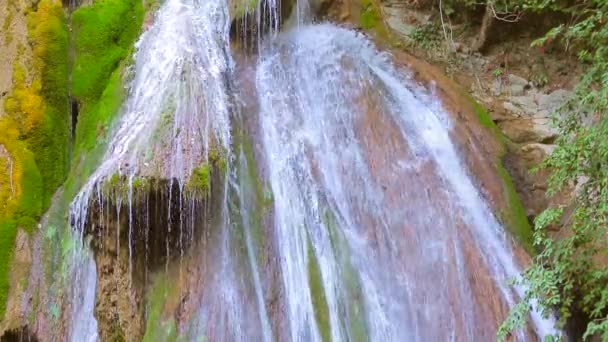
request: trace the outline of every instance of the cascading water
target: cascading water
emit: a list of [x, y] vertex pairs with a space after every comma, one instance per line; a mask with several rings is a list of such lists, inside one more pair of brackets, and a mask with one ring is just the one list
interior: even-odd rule
[[[484, 272], [492, 281], [484, 286], [496, 286], [507, 304], [512, 306], [521, 289], [510, 289], [506, 282], [520, 273], [504, 233], [479, 194], [461, 163], [449, 136], [450, 122], [435, 99], [392, 67], [387, 56], [377, 53], [367, 40], [357, 33], [327, 24], [303, 27], [287, 34], [277, 43], [278, 47], [263, 56], [257, 71], [262, 138], [275, 200], [277, 238], [280, 242], [281, 264], [293, 340], [318, 339], [322, 333], [314, 323], [319, 308], [313, 307], [311, 298], [316, 290], [307, 282], [311, 257], [319, 263], [329, 319], [332, 340], [353, 339], [350, 312], [362, 310], [368, 337], [373, 340], [413, 341], [476, 340], [484, 336], [493, 336], [496, 326], [486, 321], [492, 304], [478, 294], [468, 279]], [[467, 259], [468, 248], [475, 248], [482, 255], [484, 270], [473, 268]], [[336, 240], [344, 240], [351, 265], [341, 263], [336, 255]], [[356, 297], [345, 285], [352, 267], [361, 290]], [[535, 316], [537, 334], [543, 336], [550, 333], [550, 324]]]
[[[103, 161], [73, 202], [70, 209], [71, 224], [82, 241], [88, 225], [95, 224], [88, 221], [90, 206], [94, 200], [101, 206], [100, 211], [104, 214], [104, 190], [122, 183], [122, 189], [111, 189], [120, 225], [120, 210], [128, 209], [128, 253], [131, 260], [133, 251], [132, 242], [134, 223], [133, 205], [137, 182], [149, 178], [164, 180], [169, 193], [167, 227], [171, 231], [172, 221], [179, 221], [180, 241], [186, 214], [193, 208], [183, 208], [179, 214], [172, 213], [172, 196], [183, 197], [183, 190], [192, 173], [198, 166], [207, 162], [209, 152], [212, 148], [230, 150], [229, 102], [227, 88], [227, 76], [231, 62], [228, 50], [229, 18], [226, 4], [220, 0], [210, 1], [167, 0], [159, 11], [154, 25], [142, 35], [137, 45], [136, 62], [133, 68], [134, 79], [130, 85], [128, 100], [123, 107], [123, 112]], [[74, 321], [83, 320], [95, 321], [92, 310], [83, 315], [71, 317]], [[175, 185], [179, 188], [179, 193], [171, 194]], [[95, 296], [94, 290], [85, 293]], [[92, 286], [84, 281], [81, 286]], [[169, 251], [167, 246], [167, 254], [180, 252]], [[120, 226], [115, 234], [120, 235]]]
[[[507, 236], [478, 192], [450, 137], [452, 124], [437, 98], [390, 62], [390, 56], [378, 52], [362, 34], [329, 24], [297, 25], [280, 34], [276, 1], [261, 2], [258, 8], [272, 9], [266, 40], [260, 35], [250, 91], [244, 91], [230, 51], [228, 4], [222, 0], [167, 0], [162, 6], [152, 27], [140, 38], [127, 102], [103, 161], [71, 205], [70, 220], [82, 242], [93, 224], [115, 225], [117, 245], [121, 240], [121, 227], [126, 227], [129, 273], [134, 273], [135, 239], [145, 236], [146, 264], [154, 209], [160, 214], [161, 236], [170, 236], [173, 229], [180, 229], [177, 244], [166, 243], [165, 275], [169, 279], [170, 255], [179, 256], [180, 283], [185, 255], [194, 254], [193, 288], [182, 300], [176, 334], [190, 340], [247, 340], [338, 341], [349, 340], [401, 341], [492, 340], [499, 323], [524, 289], [507, 286], [507, 280], [520, 272]], [[74, 263], [74, 304], [83, 303], [72, 313], [71, 340], [98, 340], [95, 314], [96, 263], [90, 258]], [[551, 333], [552, 322], [533, 315], [533, 331], [519, 332], [517, 340], [531, 340]], [[203, 199], [188, 195], [187, 187], [201, 173], [221, 184], [205, 187]], [[226, 157], [226, 170], [217, 178], [208, 168], [217, 149]], [[141, 179], [158, 181], [160, 194], [140, 196]], [[297, 4], [293, 12], [298, 19], [306, 4]], [[120, 190], [106, 190], [115, 181], [124, 183]], [[203, 240], [187, 249], [184, 239]], [[93, 223], [93, 211], [107, 218]], [[252, 106], [242, 106], [241, 97], [256, 103]], [[262, 27], [263, 13], [257, 13], [257, 25]], [[220, 205], [200, 205], [215, 200]], [[204, 229], [202, 237], [192, 233]], [[160, 211], [151, 202], [165, 207]]]

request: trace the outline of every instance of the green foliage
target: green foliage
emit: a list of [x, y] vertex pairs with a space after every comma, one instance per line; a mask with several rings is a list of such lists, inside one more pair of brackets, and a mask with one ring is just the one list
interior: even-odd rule
[[495, 78], [501, 78], [499, 77], [503, 76], [504, 72], [502, 68], [496, 68], [492, 73]]
[[[499, 331], [499, 338], [504, 338], [508, 331], [522, 327], [533, 302], [538, 302], [537, 307], [543, 314], [558, 313], [558, 328], [563, 328], [570, 318], [587, 320], [586, 331], [582, 338], [588, 340], [594, 336], [604, 341], [608, 340], [608, 266], [605, 259], [608, 254], [608, 140], [608, 69], [608, 26], [605, 22], [608, 11], [608, 2], [601, 0], [592, 0], [575, 6], [553, 1], [524, 1], [525, 5], [535, 10], [549, 9], [574, 14], [579, 19], [569, 26], [564, 24], [553, 29], [543, 38], [536, 41], [535, 45], [543, 45], [553, 41], [558, 41], [575, 50], [582, 62], [589, 63], [577, 87], [573, 98], [560, 109], [563, 119], [557, 120], [560, 131], [556, 149], [541, 166], [552, 171], [548, 184], [548, 195], [552, 196], [564, 191], [569, 192], [576, 189], [570, 201], [562, 207], [548, 209], [537, 218], [535, 224], [534, 243], [542, 252], [535, 257], [533, 264], [524, 272], [522, 282], [528, 286], [528, 290], [522, 302], [513, 311]], [[566, 231], [558, 237], [548, 232], [548, 227], [557, 227]]]
[[422, 25], [415, 28], [410, 35], [410, 38], [423, 49], [434, 49], [439, 47], [441, 42], [440, 29], [436, 24], [432, 23], [429, 23]]
[[190, 178], [187, 185], [188, 190], [195, 194], [203, 197], [208, 195], [211, 187], [210, 172], [209, 163], [203, 163], [193, 170]]

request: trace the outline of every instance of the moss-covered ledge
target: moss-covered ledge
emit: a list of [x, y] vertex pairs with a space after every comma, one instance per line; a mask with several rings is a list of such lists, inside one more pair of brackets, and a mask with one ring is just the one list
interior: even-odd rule
[[533, 246], [533, 234], [532, 227], [528, 220], [525, 209], [516, 190], [514, 183], [503, 161], [510, 148], [508, 140], [498, 128], [491, 118], [488, 112], [470, 95], [466, 93], [466, 96], [470, 102], [480, 124], [493, 134], [496, 140], [500, 143], [501, 147], [497, 154], [495, 163], [497, 172], [502, 181], [503, 195], [506, 201], [505, 207], [500, 209], [498, 213], [503, 224], [507, 227], [517, 240], [526, 250], [529, 254], [534, 255], [536, 251]]

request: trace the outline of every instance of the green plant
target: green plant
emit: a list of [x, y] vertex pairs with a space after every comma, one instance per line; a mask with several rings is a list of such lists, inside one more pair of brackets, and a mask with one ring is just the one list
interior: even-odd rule
[[[535, 223], [534, 244], [541, 251], [519, 281], [529, 287], [522, 301], [516, 306], [498, 332], [499, 339], [504, 339], [511, 330], [522, 327], [534, 302], [539, 311], [546, 316], [557, 312], [557, 328], [564, 328], [569, 321], [574, 318], [585, 323], [583, 336], [571, 336], [588, 340], [595, 336], [604, 341], [608, 339], [608, 266], [604, 260], [608, 252], [608, 119], [608, 52], [605, 42], [608, 37], [608, 26], [605, 22], [608, 14], [608, 1], [594, 0], [571, 6], [567, 3], [532, 1], [524, 1], [535, 6], [535, 10], [548, 8], [576, 15], [573, 25], [561, 25], [552, 30], [544, 37], [536, 41], [535, 45], [543, 45], [553, 41], [560, 41], [567, 48], [576, 50], [581, 61], [588, 64], [572, 98], [559, 111], [563, 118], [557, 121], [560, 135], [556, 142], [557, 147], [540, 167], [552, 171], [548, 183], [547, 196], [574, 191], [572, 198], [561, 206], [550, 208], [537, 217]], [[557, 237], [549, 232], [550, 226], [565, 231]]]
[[502, 68], [495, 68], [492, 73], [495, 78], [499, 78], [504, 75], [504, 72]]
[[435, 24], [431, 23], [426, 24], [422, 25], [415, 28], [410, 35], [410, 38], [422, 48], [425, 49], [433, 49], [439, 47], [441, 39], [440, 33], [440, 29]]
[[211, 187], [210, 168], [208, 163], [201, 163], [199, 166], [192, 170], [192, 174], [187, 184], [187, 189], [192, 193], [197, 196], [206, 197], [209, 193]]

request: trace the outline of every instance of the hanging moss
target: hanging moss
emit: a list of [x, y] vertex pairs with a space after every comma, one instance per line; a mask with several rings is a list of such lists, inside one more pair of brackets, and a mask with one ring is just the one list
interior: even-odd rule
[[203, 162], [196, 168], [192, 172], [192, 174], [187, 184], [187, 190], [191, 193], [197, 197], [204, 197], [208, 196], [211, 187], [210, 172], [209, 163]]

